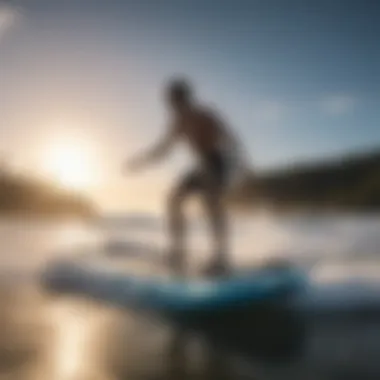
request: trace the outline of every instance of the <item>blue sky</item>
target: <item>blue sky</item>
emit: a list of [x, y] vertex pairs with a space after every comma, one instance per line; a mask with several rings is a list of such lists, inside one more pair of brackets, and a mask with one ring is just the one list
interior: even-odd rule
[[[260, 167], [278, 166], [295, 160], [321, 158], [352, 150], [373, 147], [380, 143], [380, 48], [378, 42], [380, 31], [380, 4], [374, 1], [295, 1], [291, 0], [245, 1], [178, 1], [155, 0], [148, 1], [44, 0], [19, 1], [0, 3], [0, 104], [2, 140], [0, 150], [24, 167], [32, 166], [38, 170], [38, 154], [47, 135], [71, 134], [94, 142], [102, 184], [99, 194], [115, 194], [114, 199], [121, 199], [126, 186], [119, 174], [120, 163], [132, 151], [151, 142], [161, 132], [166, 120], [166, 111], [160, 97], [163, 83], [172, 74], [183, 73], [194, 79], [201, 100], [214, 104], [243, 138], [255, 164]], [[127, 185], [138, 193], [147, 188], [147, 183], [161, 180], [161, 192], [186, 162], [183, 158], [140, 178], [140, 185]]]

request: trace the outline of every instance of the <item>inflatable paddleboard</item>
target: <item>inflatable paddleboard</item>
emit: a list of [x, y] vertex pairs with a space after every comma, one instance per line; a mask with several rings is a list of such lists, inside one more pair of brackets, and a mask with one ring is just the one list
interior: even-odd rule
[[290, 267], [270, 267], [254, 268], [241, 273], [236, 273], [226, 278], [214, 279], [178, 279], [150, 274], [140, 274], [127, 266], [119, 267], [110, 265], [110, 259], [104, 260], [87, 258], [86, 260], [62, 260], [51, 263], [42, 273], [42, 282], [47, 289], [56, 292], [74, 294], [90, 297], [103, 302], [111, 302], [123, 307], [156, 311], [160, 313], [199, 312], [244, 307], [272, 300], [295, 291], [305, 285], [305, 277], [300, 270]]
[[165, 269], [154, 263], [146, 270], [146, 260], [119, 260], [104, 254], [104, 250], [100, 249], [86, 254], [51, 262], [41, 274], [42, 283], [48, 291], [61, 295], [80, 296], [113, 306], [124, 308], [129, 312], [145, 312], [147, 317], [153, 317], [187, 332], [202, 336], [210, 344], [250, 360], [259, 357], [265, 360], [280, 360], [297, 355], [302, 348], [305, 328], [302, 315], [288, 310], [287, 302], [302, 293], [307, 283], [304, 272], [290, 265], [258, 267], [245, 270], [244, 273], [233, 273], [228, 277], [217, 279], [195, 278], [180, 279], [171, 277]]

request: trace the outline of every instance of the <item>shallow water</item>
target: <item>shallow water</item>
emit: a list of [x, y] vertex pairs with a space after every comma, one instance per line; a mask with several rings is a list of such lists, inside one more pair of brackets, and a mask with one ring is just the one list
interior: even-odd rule
[[[167, 327], [148, 320], [143, 320], [124, 311], [111, 309], [87, 300], [53, 296], [45, 293], [36, 284], [33, 273], [50, 259], [72, 251], [74, 247], [99, 246], [110, 240], [134, 241], [164, 247], [162, 224], [151, 223], [147, 226], [120, 226], [90, 225], [68, 221], [57, 223], [3, 220], [0, 225], [1, 270], [0, 303], [0, 379], [107, 379], [183, 378], [175, 370], [183, 370], [180, 352], [170, 355], [171, 332]], [[275, 218], [269, 215], [263, 215], [253, 220], [236, 221], [233, 244], [235, 265], [243, 265], [260, 257], [277, 256], [291, 257], [313, 268], [312, 274], [315, 282], [323, 285], [344, 278], [360, 280], [374, 285], [378, 283], [378, 258], [380, 243], [380, 218], [347, 216]], [[377, 359], [380, 348], [380, 314], [372, 312], [360, 317], [343, 313], [326, 313], [322, 316], [309, 316], [307, 342], [301, 354], [279, 365], [268, 365], [254, 359], [247, 363], [241, 363], [239, 358], [228, 358], [232, 378], [303, 379], [380, 378], [380, 364]], [[208, 350], [193, 339], [188, 348], [192, 353], [188, 371], [194, 377], [219, 378], [226, 373], [224, 369], [216, 374], [209, 370], [220, 369], [220, 364], [206, 360]], [[204, 235], [199, 229], [192, 233], [195, 257], [207, 247]], [[326, 296], [322, 295], [323, 301], [333, 294], [330, 288], [325, 288]]]

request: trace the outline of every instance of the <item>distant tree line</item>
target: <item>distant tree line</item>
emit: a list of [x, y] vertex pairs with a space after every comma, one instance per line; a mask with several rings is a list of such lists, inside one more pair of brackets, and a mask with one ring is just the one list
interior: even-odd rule
[[269, 172], [251, 176], [241, 188], [232, 197], [233, 203], [244, 207], [261, 201], [267, 202], [280, 209], [293, 208], [324, 209], [336, 209], [354, 211], [380, 211], [380, 148], [379, 150], [358, 154], [353, 154], [338, 158], [310, 164], [299, 164], [295, 166], [273, 170]]
[[[280, 210], [309, 209], [326, 210], [369, 211], [380, 211], [380, 149], [375, 151], [349, 155], [316, 163], [294, 165], [262, 173], [252, 173], [241, 187], [231, 195], [228, 201], [236, 207], [246, 210], [250, 210], [252, 206], [262, 203], [268, 203]], [[85, 197], [58, 187], [21, 174], [16, 174], [3, 161], [0, 165], [0, 213], [4, 214], [57, 215], [76, 215], [86, 217], [95, 215], [96, 210], [93, 204]]]
[[81, 196], [72, 192], [67, 191], [55, 186], [21, 174], [16, 173], [9, 168], [5, 163], [0, 164], [0, 214], [22, 214], [54, 216], [65, 216], [74, 215], [84, 217], [92, 216], [95, 212], [95, 208], [88, 200]]

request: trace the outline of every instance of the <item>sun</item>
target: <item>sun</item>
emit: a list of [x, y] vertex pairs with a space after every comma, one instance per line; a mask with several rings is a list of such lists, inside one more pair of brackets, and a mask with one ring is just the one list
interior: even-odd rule
[[46, 165], [50, 175], [63, 186], [66, 188], [76, 190], [84, 190], [91, 186], [94, 180], [94, 169], [89, 154], [84, 147], [79, 144], [69, 143], [71, 144], [57, 144], [52, 146], [46, 156]]

